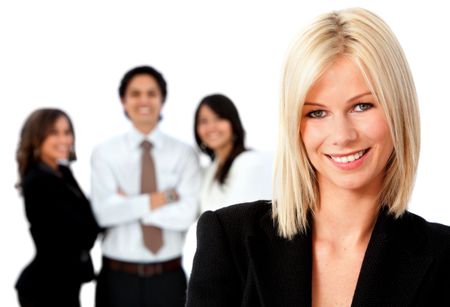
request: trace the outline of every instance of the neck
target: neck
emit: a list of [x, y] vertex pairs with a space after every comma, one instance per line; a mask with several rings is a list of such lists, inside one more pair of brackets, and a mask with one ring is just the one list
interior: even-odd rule
[[150, 134], [156, 127], [156, 125], [154, 124], [139, 124], [133, 123], [133, 126], [140, 132], [146, 135]]
[[48, 159], [44, 157], [42, 157], [41, 159], [41, 163], [42, 162], [51, 168], [56, 171], [58, 171], [58, 165], [57, 161], [58, 160]]
[[355, 246], [361, 244], [367, 244], [376, 221], [379, 210], [378, 189], [371, 193], [366, 191], [362, 192], [340, 189], [320, 189], [320, 204], [314, 215], [313, 222], [313, 237], [318, 240], [328, 242], [341, 243], [347, 246]]
[[231, 152], [233, 147], [232, 144], [228, 144], [214, 151], [215, 159], [217, 159], [217, 160], [219, 164], [223, 164]]

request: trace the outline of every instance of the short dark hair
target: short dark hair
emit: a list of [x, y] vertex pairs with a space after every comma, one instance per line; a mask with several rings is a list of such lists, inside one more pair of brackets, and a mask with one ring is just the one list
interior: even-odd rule
[[20, 132], [20, 138], [16, 154], [16, 158], [18, 165], [20, 180], [18, 186], [19, 188], [25, 176], [33, 165], [39, 162], [41, 157], [40, 148], [42, 144], [49, 135], [57, 120], [62, 117], [68, 121], [70, 131], [73, 137], [73, 146], [69, 155], [69, 161], [73, 161], [76, 160], [75, 148], [75, 135], [72, 122], [69, 116], [63, 111], [59, 109], [49, 108], [45, 108], [41, 109], [38, 109], [31, 113], [26, 120]]
[[164, 102], [167, 96], [167, 85], [165, 80], [162, 74], [158, 71], [152, 67], [148, 66], [140, 66], [132, 69], [127, 72], [123, 77], [120, 83], [118, 91], [121, 99], [123, 99], [129, 84], [134, 77], [138, 75], [147, 75], [154, 78], [157, 83], [161, 93], [162, 97], [162, 101]]
[[195, 112], [194, 127], [195, 140], [201, 151], [205, 153], [213, 160], [215, 159], [214, 151], [203, 144], [198, 133], [197, 128], [199, 121], [199, 113], [202, 106], [208, 106], [218, 117], [229, 121], [232, 127], [233, 141], [233, 148], [221, 167], [218, 168], [215, 178], [220, 184], [224, 184], [234, 159], [241, 153], [247, 150], [245, 146], [245, 131], [241, 122], [238, 111], [234, 103], [227, 96], [220, 94], [214, 94], [205, 97], [202, 99]]

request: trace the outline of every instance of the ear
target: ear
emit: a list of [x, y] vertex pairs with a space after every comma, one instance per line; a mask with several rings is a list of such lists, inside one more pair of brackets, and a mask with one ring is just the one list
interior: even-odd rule
[[124, 98], [122, 98], [120, 99], [123, 109], [123, 111], [126, 117], [129, 118], [125, 105], [126, 102]]
[[124, 111], [126, 112], [126, 108], [127, 102], [126, 98], [122, 98], [120, 99], [121, 103], [122, 106]]

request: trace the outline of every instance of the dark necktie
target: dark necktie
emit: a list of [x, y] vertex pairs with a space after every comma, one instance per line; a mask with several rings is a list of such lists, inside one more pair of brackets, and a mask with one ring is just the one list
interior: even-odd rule
[[[141, 144], [142, 150], [142, 159], [141, 186], [141, 194], [149, 194], [157, 191], [156, 182], [155, 165], [150, 151], [153, 145], [148, 141], [144, 140]], [[142, 232], [145, 246], [153, 253], [157, 253], [162, 246], [163, 245], [162, 232], [161, 228], [158, 227], [141, 224]]]

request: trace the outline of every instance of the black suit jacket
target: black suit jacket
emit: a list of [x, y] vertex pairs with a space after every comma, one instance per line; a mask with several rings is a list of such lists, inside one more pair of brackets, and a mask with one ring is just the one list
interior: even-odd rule
[[[278, 236], [271, 215], [271, 204], [265, 200], [253, 203], [242, 204], [203, 214], [198, 223], [198, 244], [189, 285], [187, 307], [216, 306], [278, 306], [282, 307], [311, 305], [311, 271], [312, 263], [310, 234], [296, 236], [290, 241]], [[429, 223], [417, 215], [407, 212], [400, 219], [395, 219], [382, 209], [376, 223], [363, 262], [353, 299], [352, 306], [450, 306], [450, 227]]]
[[16, 284], [19, 294], [29, 298], [38, 297], [64, 296], [71, 294], [76, 294], [82, 282], [92, 280], [94, 276], [93, 268], [89, 252], [95, 241], [99, 229], [92, 213], [89, 202], [78, 185], [69, 168], [63, 166], [59, 167], [60, 175], [44, 164], [39, 164], [32, 167], [23, 180], [22, 190], [24, 198], [26, 215], [29, 222], [31, 235], [35, 245], [36, 253], [35, 257], [29, 265], [22, 272]]

